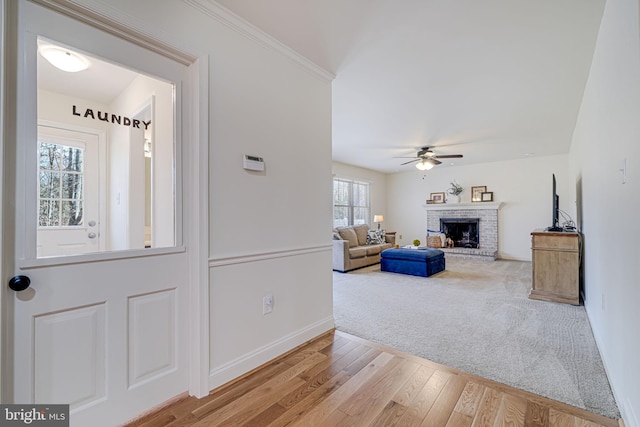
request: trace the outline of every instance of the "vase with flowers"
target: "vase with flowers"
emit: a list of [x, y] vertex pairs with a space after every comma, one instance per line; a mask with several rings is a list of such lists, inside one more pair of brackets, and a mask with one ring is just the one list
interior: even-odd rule
[[452, 196], [451, 201], [455, 203], [460, 203], [461, 199], [460, 195], [463, 191], [463, 187], [460, 185], [455, 181], [451, 181], [450, 183], [450, 187], [447, 189], [447, 193], [451, 195]]

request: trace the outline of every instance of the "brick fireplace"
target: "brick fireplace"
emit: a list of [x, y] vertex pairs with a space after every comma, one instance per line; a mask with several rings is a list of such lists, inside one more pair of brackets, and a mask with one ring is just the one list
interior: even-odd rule
[[441, 248], [448, 255], [467, 257], [476, 257], [487, 260], [495, 260], [498, 256], [498, 212], [504, 203], [492, 202], [476, 202], [472, 203], [458, 203], [425, 205], [427, 216], [427, 230], [443, 230], [441, 219], [450, 223], [477, 223], [477, 247], [468, 247], [473, 245], [465, 244], [452, 248]]

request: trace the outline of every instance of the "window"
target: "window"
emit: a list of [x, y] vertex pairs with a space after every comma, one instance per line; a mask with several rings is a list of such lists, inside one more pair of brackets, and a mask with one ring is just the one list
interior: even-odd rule
[[369, 183], [350, 180], [339, 178], [334, 178], [333, 195], [334, 217], [334, 227], [351, 225], [368, 224], [370, 217], [370, 206]]
[[83, 225], [83, 185], [84, 181], [83, 166], [84, 149], [41, 141], [39, 145], [39, 227], [62, 227]]

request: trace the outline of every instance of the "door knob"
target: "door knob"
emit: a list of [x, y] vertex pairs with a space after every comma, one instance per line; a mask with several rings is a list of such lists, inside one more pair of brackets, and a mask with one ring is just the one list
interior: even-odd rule
[[92, 239], [96, 238], [97, 234], [96, 236], [96, 233], [91, 232], [89, 233], [88, 234], [88, 238]]
[[29, 277], [20, 275], [19, 276], [15, 276], [9, 280], [9, 288], [17, 292], [23, 291], [23, 290], [27, 289], [30, 285], [30, 281]]

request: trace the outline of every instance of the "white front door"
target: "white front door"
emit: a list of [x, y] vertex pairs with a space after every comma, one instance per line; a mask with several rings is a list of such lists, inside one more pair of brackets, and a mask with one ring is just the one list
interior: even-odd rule
[[[182, 113], [188, 77], [187, 66], [30, 2], [21, 0], [17, 4], [18, 39], [17, 44], [16, 136], [15, 159], [6, 159], [5, 169], [14, 172], [15, 190], [8, 190], [15, 201], [15, 275], [29, 277], [32, 285], [27, 290], [13, 293], [13, 343], [13, 403], [70, 404], [72, 426], [110, 426], [118, 424], [188, 390], [188, 368], [187, 364], [188, 252], [182, 241], [183, 224], [189, 219], [182, 206], [181, 134], [188, 117]], [[82, 254], [43, 256], [37, 252], [40, 201], [51, 201], [51, 194], [39, 194], [38, 134], [37, 127], [41, 107], [36, 85], [36, 69], [38, 39], [52, 40], [115, 64], [121, 64], [140, 73], [132, 82], [141, 98], [148, 99], [144, 84], [134, 85], [141, 79], [154, 76], [173, 85], [175, 100], [168, 119], [155, 121], [163, 106], [161, 101], [156, 101], [155, 115], [146, 126], [154, 126], [155, 152], [162, 159], [163, 137], [173, 142], [164, 152], [176, 154], [155, 168], [168, 174], [158, 196], [166, 201], [163, 210], [172, 243], [160, 248], [133, 247]], [[133, 199], [145, 196], [126, 178], [137, 173], [139, 165], [132, 160], [136, 156], [142, 157], [142, 147], [130, 147], [125, 136], [136, 123], [131, 118], [135, 112], [122, 96], [110, 102], [84, 99], [64, 93], [56, 99], [53, 113], [86, 123], [106, 126], [109, 163], [106, 218], [101, 218], [112, 241], [124, 235], [132, 220], [131, 211], [125, 211]], [[68, 140], [57, 139], [55, 145], [79, 148]]]
[[62, 125], [38, 125], [38, 147], [37, 154], [39, 167], [38, 192], [38, 205], [37, 258], [66, 255], [76, 255], [101, 251], [105, 247], [101, 244], [102, 236], [99, 209], [101, 196], [104, 192], [100, 185], [100, 170], [105, 170], [100, 158], [100, 136], [96, 133], [76, 131]]

